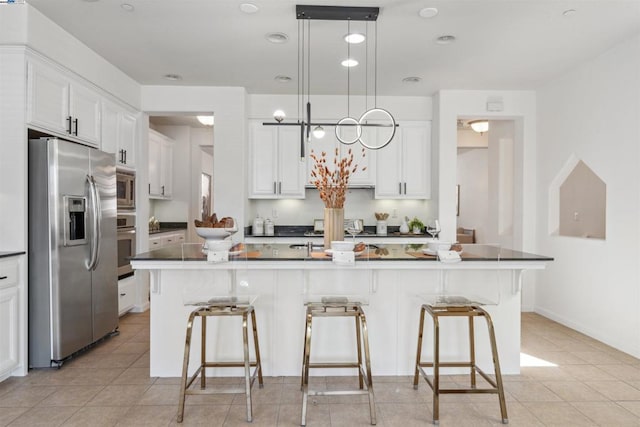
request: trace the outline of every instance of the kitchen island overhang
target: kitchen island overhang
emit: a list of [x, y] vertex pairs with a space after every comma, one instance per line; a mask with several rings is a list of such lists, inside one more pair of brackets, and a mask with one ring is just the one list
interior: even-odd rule
[[[139, 255], [132, 259], [132, 268], [150, 270], [151, 327], [150, 360], [150, 376], [175, 377], [180, 375], [187, 318], [193, 307], [184, 305], [182, 292], [185, 283], [206, 282], [209, 278], [207, 271], [238, 269], [246, 271], [252, 285], [260, 296], [255, 303], [265, 375], [278, 376], [294, 376], [300, 373], [304, 323], [303, 289], [307, 274], [336, 269], [330, 258], [312, 257], [306, 246], [283, 244], [247, 245], [247, 252], [255, 255], [241, 262], [209, 263], [199, 245], [187, 245], [169, 247]], [[438, 282], [438, 273], [447, 270], [496, 270], [496, 257], [480, 256], [463, 252], [461, 263], [446, 263], [416, 255], [415, 247], [404, 245], [378, 245], [375, 249], [384, 248], [365, 262], [356, 260], [353, 269], [371, 270], [374, 284], [369, 303], [365, 309], [369, 326], [374, 375], [409, 375], [413, 374], [420, 305], [424, 302], [417, 296]], [[510, 250], [501, 249], [499, 267], [501, 272], [500, 297], [499, 304], [487, 307], [495, 323], [502, 368], [504, 374], [518, 374], [520, 369], [520, 291], [523, 271], [543, 269], [552, 258]], [[328, 360], [332, 357], [327, 348], [349, 348], [355, 353], [355, 344], [351, 343], [351, 323], [333, 327], [320, 325], [313, 342], [319, 358]], [[228, 360], [242, 353], [241, 338], [236, 325], [221, 324], [210, 343], [209, 353]], [[464, 358], [468, 353], [465, 324], [455, 324], [450, 327], [443, 324], [442, 347], [449, 358]], [[479, 366], [489, 366], [491, 362], [484, 327], [476, 327]], [[349, 374], [348, 370], [336, 370], [328, 375]], [[232, 369], [215, 374], [235, 375]], [[335, 332], [346, 329], [344, 337]], [[429, 355], [430, 349], [425, 347], [425, 355]]]

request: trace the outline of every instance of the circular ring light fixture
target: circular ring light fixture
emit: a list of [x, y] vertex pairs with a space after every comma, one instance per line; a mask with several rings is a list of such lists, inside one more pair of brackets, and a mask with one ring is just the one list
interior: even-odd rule
[[[356, 143], [361, 138], [362, 134], [362, 128], [359, 122], [355, 118], [349, 117], [344, 117], [339, 121], [335, 127], [335, 134], [337, 139], [342, 143], [346, 145], [350, 145]], [[344, 127], [355, 127], [355, 138], [351, 139], [344, 138], [341, 134]]]
[[[367, 149], [377, 150], [383, 148], [389, 144], [395, 135], [396, 129], [396, 123], [394, 118], [391, 113], [384, 109], [380, 108], [372, 108], [363, 113], [358, 122], [360, 126], [364, 124], [369, 117], [370, 116], [377, 113], [381, 113], [386, 117], [385, 121], [388, 120], [389, 122], [388, 126], [392, 126], [392, 130], [390, 135], [383, 143], [375, 145], [369, 144], [364, 141], [360, 138], [360, 143]], [[388, 124], [383, 124], [384, 126]]]

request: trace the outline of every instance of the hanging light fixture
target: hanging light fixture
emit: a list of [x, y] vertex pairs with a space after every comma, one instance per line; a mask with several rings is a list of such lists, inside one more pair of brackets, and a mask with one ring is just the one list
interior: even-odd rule
[[481, 119], [483, 120], [475, 120], [468, 122], [469, 126], [476, 132], [482, 134], [490, 129], [489, 128], [489, 124], [488, 120]]
[[[310, 141], [311, 135], [317, 138], [322, 138], [325, 134], [323, 126], [336, 126], [336, 135], [342, 144], [353, 144], [358, 141], [365, 147], [371, 149], [380, 149], [387, 145], [393, 138], [397, 125], [391, 113], [377, 106], [377, 19], [379, 12], [379, 7], [353, 7], [330, 6], [296, 5], [296, 16], [298, 20], [298, 69], [298, 118], [296, 122], [290, 123], [283, 122], [285, 115], [280, 109], [273, 114], [276, 123], [266, 122], [262, 125], [300, 126], [301, 157], [305, 156], [304, 140]], [[365, 21], [367, 24], [372, 21], [376, 23], [375, 56], [374, 108], [369, 109], [365, 106], [366, 111], [357, 119], [348, 115], [335, 123], [313, 123], [311, 116], [310, 90], [311, 86], [310, 58], [311, 20], [329, 20], [348, 21]], [[386, 127], [390, 129], [385, 138], [378, 138], [374, 141], [363, 140], [362, 126]], [[344, 38], [348, 45], [362, 42], [366, 40], [367, 58], [368, 60], [368, 34], [351, 33], [350, 28]], [[350, 67], [358, 65], [356, 61], [348, 55], [346, 65], [348, 73]], [[350, 130], [343, 135], [337, 129]], [[365, 85], [368, 99], [369, 81]], [[350, 83], [348, 74], [348, 93]], [[374, 119], [377, 123], [368, 123]], [[378, 122], [383, 119], [383, 123]]]

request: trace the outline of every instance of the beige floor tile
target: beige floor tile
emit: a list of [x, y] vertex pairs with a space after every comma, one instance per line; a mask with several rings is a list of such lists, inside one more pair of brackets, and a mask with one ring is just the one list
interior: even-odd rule
[[208, 405], [206, 406], [190, 406], [185, 408], [185, 410], [182, 423], [178, 423], [175, 419], [171, 421], [170, 426], [207, 426], [214, 427], [223, 425], [229, 411], [230, 405]]
[[[370, 395], [366, 394], [338, 395], [332, 395], [328, 396], [329, 400], [329, 403], [336, 404], [368, 404]], [[335, 383], [327, 383], [327, 392], [336, 391], [344, 391], [342, 390], [360, 392], [357, 376], [354, 381], [341, 383], [333, 382]], [[374, 395], [375, 393], [376, 386], [374, 383]]]
[[614, 402], [577, 402], [571, 404], [582, 413], [597, 424], [603, 426], [607, 426], [608, 425], [620, 427], [627, 426], [640, 426], [640, 418]]
[[[524, 405], [518, 402], [507, 402], [507, 409], [508, 425], [511, 427], [515, 426], [538, 427], [542, 427], [543, 425], [532, 412], [527, 409]], [[474, 407], [479, 414], [493, 426], [503, 426], [500, 409], [498, 402], [497, 401], [493, 404], [487, 403], [473, 403]]]
[[117, 384], [128, 385], [151, 385], [155, 383], [158, 377], [150, 377], [149, 368], [128, 368], [121, 374], [111, 383], [115, 385]]
[[27, 385], [15, 388], [8, 393], [6, 393], [0, 397], [0, 408], [7, 407], [33, 407], [57, 390], [57, 387], [49, 386], [34, 386]]
[[243, 405], [231, 405], [223, 426], [235, 426], [240, 426], [245, 427], [248, 425], [253, 426], [273, 426], [277, 425], [278, 413], [278, 406], [274, 405], [257, 405], [253, 405], [253, 420], [250, 425], [247, 422], [247, 418], [246, 407]]
[[177, 406], [132, 406], [120, 419], [116, 425], [119, 426], [168, 426], [176, 418], [177, 410]]
[[180, 385], [181, 381], [181, 377], [159, 377], [154, 383], [154, 384], [159, 385]]
[[52, 393], [43, 400], [36, 406], [83, 406], [88, 402], [99, 392], [105, 387], [103, 386], [76, 386], [70, 385], [68, 386], [59, 386], [54, 393]]
[[381, 403], [376, 406], [378, 412], [384, 420], [385, 425], [390, 427], [423, 426], [429, 425], [432, 421], [432, 417], [431, 406], [424, 403]]
[[100, 391], [92, 400], [87, 403], [87, 406], [118, 406], [120, 405], [129, 406], [137, 404], [149, 387], [144, 385], [109, 385]]
[[30, 427], [35, 427], [44, 426], [49, 427], [60, 426], [76, 412], [81, 408], [78, 407], [38, 407], [30, 409], [15, 419], [10, 425], [13, 427], [23, 426]]
[[[279, 426], [288, 426], [292, 427], [296, 426], [300, 426], [301, 420], [301, 413], [302, 409], [301, 404], [294, 404], [289, 403], [285, 404], [281, 404], [279, 408], [277, 424]], [[307, 426], [312, 427], [327, 427], [331, 426], [331, 419], [328, 405], [309, 405], [307, 409]]]
[[107, 385], [124, 372], [125, 368], [84, 368], [62, 367], [74, 371], [68, 374], [73, 377], [71, 384], [74, 385]]
[[575, 378], [568, 372], [564, 370], [560, 367], [521, 367], [521, 376], [541, 381], [544, 380], [574, 380]]
[[610, 354], [604, 351], [571, 351], [569, 353], [584, 360], [590, 364], [599, 365], [616, 364], [620, 364], [621, 362]]
[[138, 354], [116, 354], [111, 353], [107, 354], [92, 354], [83, 357], [74, 362], [73, 367], [88, 368], [128, 368], [141, 356]]
[[115, 426], [119, 420], [123, 418], [126, 413], [130, 408], [129, 406], [90, 407], [86, 406], [81, 408], [63, 424], [66, 427], [84, 427], [88, 426], [95, 427], [100, 427]]
[[154, 384], [147, 388], [136, 404], [141, 405], [177, 405], [179, 399], [180, 387], [177, 385], [158, 385]]
[[589, 363], [584, 360], [571, 353], [562, 351], [537, 351], [529, 356], [533, 356], [547, 362], [561, 366], [566, 365], [583, 365]]
[[609, 399], [594, 389], [581, 382], [575, 381], [544, 381], [543, 385], [552, 391], [562, 399], [568, 402], [599, 401], [605, 401]]
[[640, 401], [617, 401], [616, 403], [618, 404], [632, 413], [638, 417], [640, 417]]
[[565, 366], [562, 366], [561, 369], [569, 374], [577, 380], [583, 381], [587, 381], [591, 380], [596, 381], [615, 380], [615, 377], [607, 373], [601, 369], [593, 365], [569, 365]]
[[21, 415], [31, 409], [27, 407], [12, 407], [10, 408], [4, 408], [0, 409], [0, 426], [4, 427], [10, 424], [14, 420]]
[[511, 394], [518, 402], [550, 402], [559, 401], [562, 399], [549, 389], [539, 382], [510, 382], [505, 384], [505, 388], [509, 394]]
[[379, 403], [402, 403], [423, 404], [431, 400], [431, 393], [425, 393], [424, 390], [414, 390], [412, 383], [383, 383], [374, 384], [375, 401]]
[[616, 381], [585, 381], [585, 384], [601, 393], [609, 399], [611, 400], [628, 401], [636, 401], [640, 400], [640, 390], [622, 381]]
[[135, 361], [130, 367], [141, 368], [149, 368], [150, 366], [150, 354], [151, 353], [147, 352], [138, 357]]
[[640, 368], [630, 365], [626, 364], [610, 365], [599, 365], [598, 363], [597, 367], [617, 379], [627, 381], [640, 381]]
[[478, 426], [489, 426], [493, 417], [487, 416], [479, 412], [473, 404], [469, 403], [444, 403], [441, 401], [439, 409], [440, 413], [440, 427], [459, 426], [467, 426], [471, 427]]
[[[252, 400], [254, 405], [261, 405], [265, 404], [276, 405], [280, 404], [284, 385], [282, 384], [277, 384], [265, 385], [262, 389], [258, 387], [257, 383], [255, 383], [252, 389]], [[236, 405], [246, 405], [246, 395], [242, 393], [234, 395], [233, 404]], [[239, 385], [243, 388], [245, 386]]]
[[129, 341], [124, 343], [112, 351], [112, 354], [130, 354], [141, 355], [149, 351], [149, 345], [148, 341], [146, 342], [133, 342]]
[[[370, 426], [371, 422], [370, 409], [369, 404], [330, 404], [329, 408], [331, 419], [331, 427], [348, 426]], [[385, 424], [381, 414], [377, 410], [376, 412], [377, 426], [384, 426]]]
[[541, 421], [545, 426], [554, 427], [566, 427], [575, 426], [580, 427], [597, 425], [587, 417], [567, 402], [526, 402], [522, 404]]

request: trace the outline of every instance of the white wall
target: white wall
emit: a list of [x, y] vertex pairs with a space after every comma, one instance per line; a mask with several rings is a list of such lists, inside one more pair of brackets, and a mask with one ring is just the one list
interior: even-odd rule
[[[640, 291], [638, 270], [640, 219], [640, 169], [638, 165], [640, 157], [640, 37], [636, 36], [547, 84], [537, 91], [538, 107], [538, 184], [536, 216], [540, 222], [537, 236], [539, 252], [555, 257], [546, 270], [540, 273], [536, 292], [535, 311], [640, 358]], [[552, 181], [572, 155], [586, 162], [607, 185], [606, 240], [566, 237], [548, 234], [548, 192]]]
[[488, 148], [459, 148], [457, 156], [457, 182], [460, 187], [460, 214], [457, 219], [457, 227], [471, 228], [476, 230], [476, 243], [485, 243], [489, 242], [488, 235], [489, 212], [488, 197], [489, 192], [488, 155]]
[[[216, 121], [214, 128], [214, 190], [213, 194], [214, 210], [220, 216], [232, 216], [240, 221], [247, 218], [248, 206], [246, 178], [247, 174], [247, 154], [246, 93], [244, 88], [229, 87], [142, 86], [142, 110], [152, 115], [167, 115], [173, 113], [213, 113]], [[195, 191], [192, 184], [191, 191]]]

